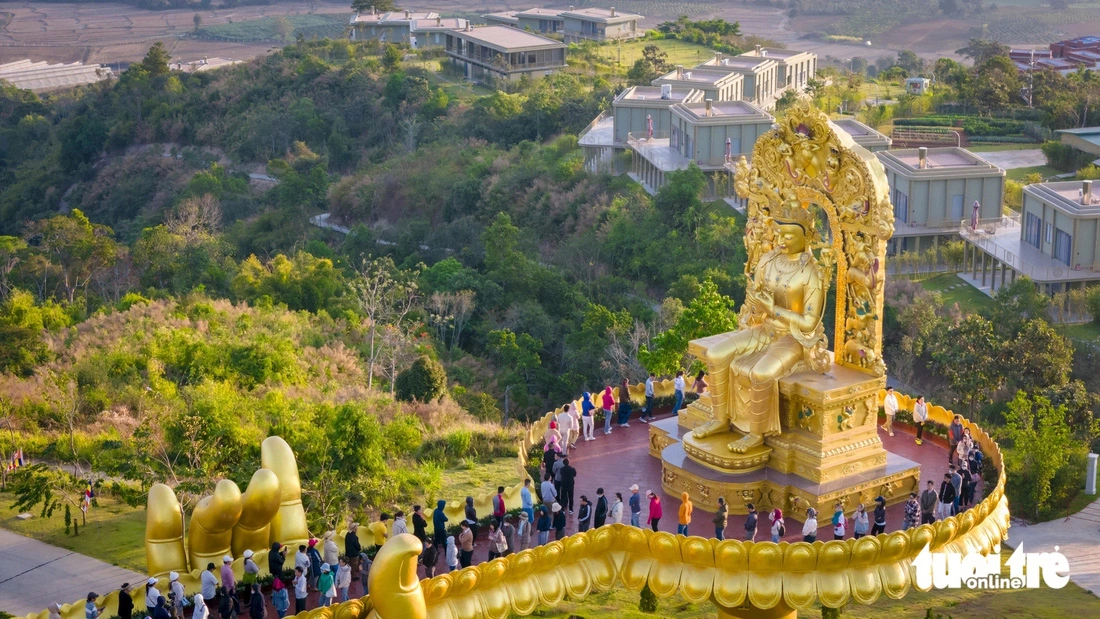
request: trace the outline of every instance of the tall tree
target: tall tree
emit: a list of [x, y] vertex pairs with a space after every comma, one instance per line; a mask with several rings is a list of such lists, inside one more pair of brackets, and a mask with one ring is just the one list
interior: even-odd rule
[[78, 208], [67, 215], [60, 215], [32, 223], [28, 228], [27, 238], [48, 261], [48, 269], [43, 275], [48, 278], [50, 272], [56, 273], [64, 296], [71, 304], [78, 290], [85, 289], [96, 274], [112, 265], [118, 255], [119, 247], [112, 237], [114, 232], [107, 226], [92, 223]]
[[933, 367], [946, 378], [957, 395], [960, 403], [965, 405], [971, 419], [979, 405], [990, 401], [991, 396], [1005, 381], [1003, 359], [1004, 346], [995, 335], [992, 323], [980, 315], [970, 314], [957, 324], [946, 330], [934, 344], [932, 355]]
[[146, 55], [140, 63], [143, 69], [151, 76], [155, 76], [168, 75], [169, 69], [170, 56], [166, 48], [162, 42], [158, 41], [149, 49]]
[[388, 325], [399, 327], [415, 304], [418, 296], [417, 273], [404, 271], [395, 266], [392, 259], [387, 256], [365, 262], [351, 286], [368, 331], [368, 388], [373, 386], [373, 379], [378, 361], [383, 349], [381, 340], [383, 329]]
[[1036, 520], [1042, 511], [1049, 508], [1048, 502], [1051, 497], [1051, 483], [1057, 473], [1068, 461], [1072, 452], [1080, 450], [1066, 422], [1065, 407], [1055, 407], [1043, 396], [1031, 396], [1020, 390], [1009, 404], [1005, 414], [1004, 436], [1012, 441], [1012, 448], [1006, 451], [1006, 465], [1010, 479], [1015, 478], [1021, 482], [1019, 495], [1025, 500], [1017, 508]]
[[733, 300], [729, 297], [721, 294], [713, 281], [708, 278], [701, 283], [697, 294], [678, 317], [674, 325], [669, 329], [655, 336], [650, 346], [641, 346], [638, 354], [640, 363], [649, 371], [665, 375], [672, 374], [680, 369], [684, 369], [684, 358], [691, 340], [716, 333], [721, 333], [736, 328], [737, 322]]
[[1009, 47], [996, 41], [981, 39], [971, 39], [966, 47], [956, 50], [956, 53], [971, 59], [976, 66], [984, 63], [990, 59], [997, 56], [1002, 56], [1007, 57], [1009, 53]]

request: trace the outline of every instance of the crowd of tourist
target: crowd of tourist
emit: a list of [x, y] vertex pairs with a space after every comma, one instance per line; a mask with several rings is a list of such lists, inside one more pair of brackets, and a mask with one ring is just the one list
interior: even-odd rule
[[[586, 391], [578, 408], [568, 404], [552, 420], [543, 436], [541, 480], [537, 488], [526, 478], [520, 491], [521, 508], [514, 515], [507, 510], [503, 486], [497, 487], [484, 537], [479, 536], [480, 520], [472, 497], [467, 497], [457, 530], [450, 528], [444, 500], [438, 500], [429, 520], [419, 504], [410, 512], [383, 513], [368, 526], [375, 546], [364, 550], [358, 536], [359, 524], [350, 522], [341, 553], [332, 530], [299, 546], [293, 556], [293, 577], [284, 572], [289, 548], [273, 542], [268, 555], [268, 571], [274, 575], [270, 600], [280, 619], [289, 612], [293, 595], [295, 615], [306, 610], [310, 593], [316, 593], [319, 607], [347, 601], [357, 580], [355, 594], [369, 594], [368, 577], [373, 556], [389, 538], [410, 532], [424, 544], [420, 562], [428, 579], [436, 575], [441, 561], [447, 572], [474, 565], [475, 547], [485, 543], [488, 561], [564, 538], [571, 521], [578, 532], [624, 522], [657, 531], [664, 514], [660, 493], [631, 484], [624, 492], [597, 487], [594, 493], [577, 495], [578, 472], [569, 459], [579, 440], [594, 441], [596, 405]], [[151, 576], [137, 594], [152, 619], [182, 619], [185, 607], [193, 606], [192, 619], [208, 619], [215, 610], [222, 619], [234, 619], [246, 611], [251, 619], [265, 619], [266, 604], [252, 550], [244, 551], [244, 575], [238, 583], [228, 554], [219, 567], [209, 562], [201, 576], [201, 592], [188, 601], [176, 572], [169, 573], [166, 595], [158, 590], [159, 579]], [[955, 515], [972, 504], [984, 456], [957, 414], [948, 429], [949, 465], [938, 487], [929, 479], [922, 493], [912, 492], [903, 506], [902, 531]], [[834, 504], [830, 523], [835, 541], [879, 534], [888, 530], [886, 498], [878, 495], [870, 512], [862, 502], [848, 515], [840, 501]], [[760, 514], [753, 503], [747, 503], [742, 539], [756, 542], [760, 528], [765, 528], [764, 538], [777, 543], [787, 535], [785, 516], [780, 508]], [[624, 379], [617, 402], [610, 385], [598, 397], [605, 435], [613, 432], [612, 424], [628, 429], [633, 409]], [[694, 505], [687, 491], [682, 494], [677, 516], [678, 535], [700, 534], [693, 526]], [[712, 521], [715, 539], [725, 540], [730, 508], [724, 497], [719, 497]], [[816, 542], [820, 525], [816, 509], [805, 507], [802, 541]], [[924, 425], [928, 422], [927, 406], [919, 396], [912, 407], [918, 447], [923, 444]], [[896, 395], [888, 387], [883, 406], [887, 418], [881, 429], [893, 437], [893, 421], [899, 409]], [[646, 403], [638, 418], [644, 424], [655, 420], [654, 375], [645, 382]], [[119, 594], [119, 618], [132, 619], [134, 593], [126, 583]], [[683, 371], [674, 378], [674, 416], [683, 404], [686, 385]], [[97, 594], [89, 592], [85, 619], [98, 619]], [[691, 387], [699, 394], [706, 390], [705, 377], [699, 374]]]

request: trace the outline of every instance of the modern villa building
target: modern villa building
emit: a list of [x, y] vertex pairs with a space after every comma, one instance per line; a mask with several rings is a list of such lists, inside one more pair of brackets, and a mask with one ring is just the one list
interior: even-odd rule
[[678, 66], [672, 71], [651, 81], [653, 86], [669, 85], [675, 88], [686, 89], [697, 89], [702, 91], [705, 99], [710, 99], [714, 101], [737, 101], [743, 99], [744, 77], [741, 73], [705, 68], [686, 69], [682, 66]]
[[915, 251], [937, 245], [941, 239], [958, 236], [961, 221], [974, 219], [976, 205], [978, 222], [1000, 221], [1004, 194], [1005, 171], [964, 149], [955, 147], [922, 149], [885, 150], [876, 153], [886, 172], [895, 213], [895, 231], [888, 247], [888, 252]]
[[778, 76], [779, 64], [775, 59], [766, 57], [740, 56], [729, 57], [718, 54], [713, 58], [695, 67], [701, 69], [720, 70], [727, 73], [736, 72], [743, 76], [743, 94], [742, 99], [762, 108], [768, 109], [773, 108], [778, 97]]
[[564, 20], [561, 16], [561, 10], [538, 8], [532, 8], [522, 11], [510, 11], [487, 14], [482, 16], [490, 25], [504, 25], [532, 32], [546, 34], [562, 32], [564, 25]]
[[1045, 293], [1051, 294], [1076, 285], [1083, 287], [1090, 283], [1100, 282], [1100, 193], [1094, 193], [1093, 182], [1087, 180], [1030, 184], [1024, 187], [1022, 212], [1019, 218], [1005, 218], [997, 225], [964, 226], [961, 232], [967, 243], [964, 278], [977, 287], [993, 292], [1023, 275], [1030, 277]]
[[644, 16], [630, 13], [618, 12], [614, 6], [608, 9], [598, 8], [586, 8], [576, 9], [571, 5], [568, 10], [560, 13], [563, 23], [563, 34], [567, 43], [578, 42], [586, 40], [604, 41], [611, 40], [632, 39], [644, 35], [644, 31], [637, 26]]
[[843, 119], [835, 119], [831, 121], [833, 125], [849, 134], [857, 144], [865, 148], [871, 152], [877, 152], [887, 150], [893, 142], [891, 138], [852, 118], [845, 118]]
[[[666, 134], [670, 131], [671, 106], [680, 103], [704, 101], [703, 91], [694, 89], [674, 88], [670, 85], [658, 86], [636, 86], [625, 89], [612, 101], [612, 111], [603, 113], [580, 134], [578, 141], [584, 152], [586, 167], [593, 171], [610, 169], [613, 157], [627, 148], [631, 134], [640, 135], [651, 132]], [[621, 173], [625, 171], [620, 168], [616, 172]]]
[[815, 53], [786, 49], [763, 47], [758, 47], [754, 50], [740, 55], [744, 57], [770, 58], [777, 62], [777, 89], [792, 88], [802, 91], [816, 74], [817, 64], [817, 57]]
[[462, 69], [467, 79], [485, 82], [495, 79], [517, 80], [526, 75], [533, 77], [548, 75], [564, 67], [566, 46], [559, 41], [504, 26], [489, 26], [478, 28], [467, 27], [463, 30], [452, 30], [445, 35], [445, 49], [452, 62]]
[[670, 108], [670, 128], [668, 132], [654, 132], [651, 138], [648, 134], [631, 135], [628, 142], [633, 152], [631, 176], [653, 194], [665, 183], [665, 176], [668, 172], [685, 169], [693, 162], [711, 177], [711, 191], [715, 196], [726, 197], [730, 187], [720, 187], [717, 173], [731, 173], [733, 164], [743, 155], [749, 156], [757, 138], [771, 128], [775, 118], [753, 105], [743, 101], [715, 102], [709, 100], [673, 104]]
[[357, 14], [351, 18], [352, 36], [353, 40], [376, 40], [384, 42], [409, 44], [413, 49], [422, 49], [432, 47], [443, 47], [445, 43], [445, 31], [467, 28], [467, 20], [460, 18], [443, 18], [436, 12], [417, 12], [404, 10], [380, 13], [376, 12]]

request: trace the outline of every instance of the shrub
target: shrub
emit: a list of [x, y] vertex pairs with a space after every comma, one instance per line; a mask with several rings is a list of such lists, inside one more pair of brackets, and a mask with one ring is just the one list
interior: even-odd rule
[[460, 429], [450, 433], [446, 437], [446, 443], [449, 456], [453, 458], [460, 458], [464, 457], [469, 453], [472, 440], [472, 435], [470, 431], [465, 429]]
[[658, 608], [658, 599], [646, 583], [640, 593], [639, 610], [646, 613], [656, 613]]
[[444, 368], [436, 361], [424, 356], [422, 356], [415, 361], [411, 367], [399, 373], [395, 382], [395, 394], [397, 399], [403, 401], [416, 401], [427, 402], [437, 400], [445, 393], [447, 378]]
[[1100, 323], [1100, 286], [1093, 286], [1088, 288], [1086, 300], [1086, 307], [1094, 322]]
[[383, 432], [391, 450], [400, 454], [412, 453], [420, 447], [423, 441], [423, 434], [421, 424], [417, 417], [404, 413], [398, 415], [386, 425]]
[[460, 406], [480, 421], [500, 422], [502, 418], [502, 412], [495, 398], [487, 393], [481, 392], [472, 393], [463, 389], [456, 388], [454, 395], [455, 399]]

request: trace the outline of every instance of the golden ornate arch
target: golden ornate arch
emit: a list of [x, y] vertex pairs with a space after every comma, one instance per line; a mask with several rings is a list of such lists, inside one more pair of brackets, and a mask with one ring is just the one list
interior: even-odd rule
[[827, 116], [805, 101], [789, 110], [772, 130], [760, 137], [754, 146], [752, 165], [743, 156], [736, 167], [735, 188], [740, 197], [747, 199], [746, 247], [748, 255], [744, 272], [751, 278], [759, 259], [774, 248], [776, 231], [771, 221], [772, 210], [795, 201], [806, 209], [819, 208], [828, 229], [828, 237], [813, 246], [823, 267], [836, 267], [836, 314], [834, 340], [835, 363], [880, 377], [886, 370], [882, 357], [882, 323], [886, 244], [893, 234], [894, 217], [885, 172], [876, 157], [830, 123]]

